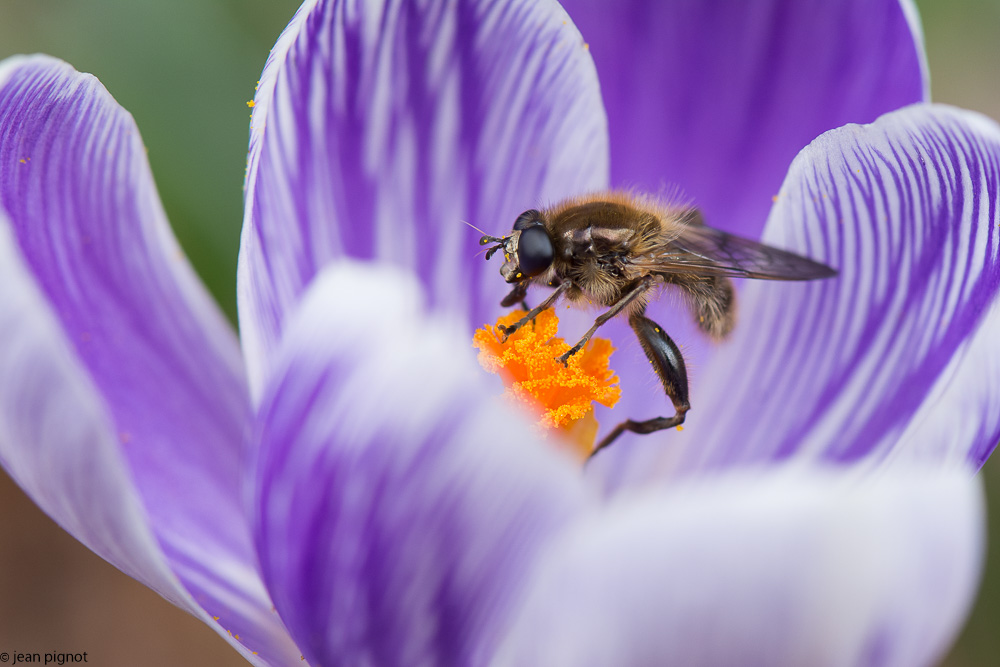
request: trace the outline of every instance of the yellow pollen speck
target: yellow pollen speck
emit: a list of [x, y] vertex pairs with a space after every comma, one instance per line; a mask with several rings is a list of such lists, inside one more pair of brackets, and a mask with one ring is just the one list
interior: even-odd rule
[[779, 195], [773, 195], [772, 198], [772, 202], [777, 202], [779, 197], [777, 196]]
[[479, 350], [479, 362], [485, 369], [502, 377], [507, 388], [505, 393], [512, 401], [525, 407], [535, 414], [541, 427], [548, 430], [556, 429], [562, 435], [561, 442], [582, 458], [586, 458], [593, 449], [598, 426], [593, 414], [594, 401], [609, 407], [615, 406], [621, 394], [617, 376], [609, 367], [609, 357], [614, 350], [609, 340], [595, 338], [564, 364], [556, 358], [572, 347], [557, 335], [559, 317], [550, 309], [542, 312], [530, 323], [513, 334], [504, 342], [498, 326], [513, 324], [526, 314], [524, 310], [516, 310], [498, 319], [497, 326], [485, 326], [474, 333], [473, 345]]
[[684, 430], [683, 425], [677, 425], [676, 428], [677, 431], [682, 431]]
[[589, 51], [589, 43], [585, 42], [583, 43], [583, 47], [585, 51]]
[[255, 105], [255, 101], [253, 100], [249, 100], [251, 101], [247, 101], [246, 103], [249, 108], [253, 108]]
[[221, 618], [218, 616], [213, 616], [213, 620], [219, 621], [218, 620]]

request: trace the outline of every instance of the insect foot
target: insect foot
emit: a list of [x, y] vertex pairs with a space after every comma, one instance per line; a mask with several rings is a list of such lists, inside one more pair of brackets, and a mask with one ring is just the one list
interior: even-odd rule
[[564, 366], [568, 366], [568, 359], [572, 356], [576, 354], [580, 350], [583, 345], [578, 344], [568, 350], [564, 353], [555, 358]]

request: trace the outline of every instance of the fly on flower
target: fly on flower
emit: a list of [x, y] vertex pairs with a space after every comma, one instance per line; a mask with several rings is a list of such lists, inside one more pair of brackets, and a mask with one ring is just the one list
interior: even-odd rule
[[557, 358], [564, 363], [581, 349], [601, 325], [623, 312], [675, 408], [675, 415], [642, 421], [624, 420], [596, 445], [591, 456], [608, 446], [625, 431], [645, 434], [681, 425], [689, 408], [687, 370], [678, 346], [657, 323], [644, 316], [646, 306], [658, 285], [675, 285], [686, 297], [701, 330], [717, 341], [727, 337], [735, 322], [735, 294], [730, 277], [781, 280], [808, 280], [830, 277], [837, 273], [827, 266], [798, 255], [707, 227], [697, 209], [666, 204], [653, 199], [624, 192], [609, 192], [570, 199], [545, 210], [527, 210], [517, 218], [510, 234], [504, 237], [482, 236], [479, 244], [497, 243], [486, 252], [487, 260], [502, 249], [505, 260], [499, 272], [514, 288], [500, 303], [505, 308], [524, 301], [528, 286], [535, 284], [556, 288], [550, 295], [511, 326], [500, 326], [506, 337], [520, 329], [563, 296], [572, 303], [601, 305], [608, 308], [574, 346]]

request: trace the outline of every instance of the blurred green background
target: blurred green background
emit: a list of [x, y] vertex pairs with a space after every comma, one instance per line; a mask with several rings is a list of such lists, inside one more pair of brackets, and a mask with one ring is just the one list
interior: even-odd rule
[[[293, 0], [0, 0], [0, 58], [17, 53], [45, 52], [67, 60], [80, 70], [95, 73], [123, 106], [133, 114], [143, 135], [161, 196], [177, 236], [194, 265], [230, 318], [235, 321], [235, 272], [242, 207], [242, 183], [246, 153], [250, 100], [268, 51], [300, 3]], [[0, 472], [0, 649], [11, 651], [88, 651], [91, 665], [246, 664], [210, 630], [109, 566], [57, 528]], [[1000, 0], [924, 0], [919, 2], [932, 74], [933, 99], [980, 111], [1000, 120]], [[946, 664], [952, 666], [1000, 664], [1000, 550], [991, 550], [976, 609]], [[1000, 465], [995, 458], [983, 471], [990, 504], [990, 535], [1000, 537]]]

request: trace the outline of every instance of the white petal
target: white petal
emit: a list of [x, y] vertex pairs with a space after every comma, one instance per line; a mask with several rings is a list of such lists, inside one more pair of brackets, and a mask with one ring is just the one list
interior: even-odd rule
[[949, 647], [973, 600], [983, 554], [982, 492], [978, 480], [967, 471], [908, 470], [888, 477], [860, 480], [850, 472], [795, 469], [734, 473], [679, 485], [670, 492], [626, 498], [559, 539], [534, 574], [532, 590], [497, 664], [586, 665], [812, 666], [896, 665], [903, 667], [932, 664]]

